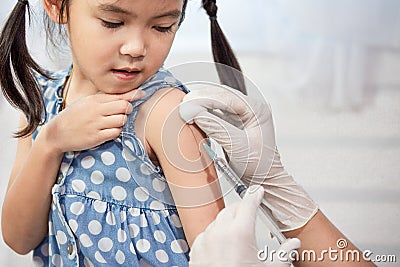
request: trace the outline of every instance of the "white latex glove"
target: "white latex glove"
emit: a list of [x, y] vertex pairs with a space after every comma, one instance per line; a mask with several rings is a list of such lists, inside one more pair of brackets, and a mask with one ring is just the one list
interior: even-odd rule
[[189, 93], [185, 96], [180, 106], [180, 115], [188, 123], [195, 123], [210, 137], [219, 143], [225, 151], [229, 159], [229, 164], [247, 185], [253, 184], [260, 184], [264, 187], [265, 193], [262, 207], [273, 216], [282, 231], [287, 231], [297, 229], [305, 225], [319, 209], [300, 185], [295, 182], [292, 176], [286, 172], [280, 160], [280, 156], [275, 144], [275, 137], [272, 113], [269, 104], [261, 99], [253, 99], [244, 95], [238, 91], [225, 87], [210, 86], [204, 89], [200, 89]]
[[244, 198], [238, 202], [231, 205], [221, 211], [213, 222], [195, 240], [191, 249], [189, 267], [202, 266], [213, 267], [228, 266], [233, 267], [237, 266], [274, 267], [288, 267], [292, 265], [289, 259], [290, 252], [300, 247], [300, 240], [296, 238], [289, 239], [276, 250], [275, 256], [282, 251], [285, 257], [269, 257], [265, 262], [258, 259], [259, 250], [256, 245], [255, 232], [255, 222], [257, 209], [262, 200], [263, 194], [263, 189], [259, 186], [253, 186], [248, 189]]
[[219, 143], [227, 154], [230, 166], [235, 170], [239, 177], [245, 177], [250, 180], [253, 178], [264, 179], [267, 175], [273, 161], [275, 148], [275, 136], [272, 117], [268, 103], [263, 104], [247, 97], [238, 91], [229, 89], [224, 87], [209, 87], [209, 88], [193, 91], [186, 95], [183, 102], [180, 106], [180, 113], [182, 117], [186, 122], [191, 123], [195, 122], [207, 135]]

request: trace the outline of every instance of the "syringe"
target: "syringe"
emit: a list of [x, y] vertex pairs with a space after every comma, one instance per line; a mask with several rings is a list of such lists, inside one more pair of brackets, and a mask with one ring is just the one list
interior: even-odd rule
[[[241, 198], [243, 198], [248, 187], [246, 186], [232, 169], [226, 162], [225, 160], [217, 156], [217, 154], [213, 151], [209, 145], [203, 144], [206, 151], [210, 157], [213, 161], [215, 166], [220, 173], [222, 173], [229, 183], [233, 186], [235, 190]], [[281, 245], [285, 240], [286, 242], [286, 237], [284, 236], [275, 222], [268, 213], [264, 209], [259, 206], [259, 209], [264, 216], [265, 221], [270, 231], [272, 236], [276, 237], [276, 238]]]

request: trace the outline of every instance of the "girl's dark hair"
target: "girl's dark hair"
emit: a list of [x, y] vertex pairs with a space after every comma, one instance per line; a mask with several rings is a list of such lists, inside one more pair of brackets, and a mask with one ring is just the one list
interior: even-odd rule
[[42, 70], [40, 66], [33, 60], [28, 51], [26, 43], [25, 29], [26, 21], [26, 9], [29, 15], [29, 3], [25, 0], [19, 0], [9, 16], [1, 33], [0, 40], [0, 86], [5, 97], [11, 105], [21, 110], [26, 115], [28, 123], [27, 127], [19, 131], [14, 135], [17, 137], [23, 137], [32, 133], [42, 122], [42, 115], [44, 104], [42, 97], [40, 88], [34, 77], [34, 71], [47, 77], [46, 73]]
[[211, 23], [211, 29], [212, 49], [214, 60], [217, 63], [216, 66], [219, 78], [222, 83], [238, 90], [245, 94], [247, 94], [243, 75], [239, 64], [230, 45], [221, 28], [217, 20], [217, 14], [218, 8], [216, 4], [216, 0], [202, 0], [202, 6], [206, 11], [210, 19]]
[[[25, 128], [18, 131], [15, 135], [17, 137], [24, 137], [32, 133], [39, 125], [43, 124], [42, 115], [46, 116], [46, 113], [40, 87], [35, 79], [35, 72], [50, 79], [49, 75], [33, 60], [28, 51], [26, 43], [26, 16], [30, 16], [30, 8], [27, 0], [18, 0], [3, 28], [0, 38], [0, 87], [5, 97], [10, 104], [23, 112], [26, 116], [28, 124]], [[244, 78], [241, 72], [241, 68], [230, 46], [217, 21], [217, 9], [216, 0], [202, 0], [203, 7], [209, 16], [211, 21], [211, 28], [212, 46], [214, 61], [219, 64], [216, 65], [219, 77], [222, 83], [239, 90], [246, 94]], [[59, 21], [65, 16], [69, 17], [69, 4], [70, 0], [62, 0], [60, 10]], [[46, 33], [52, 43], [55, 44], [52, 38], [55, 29], [54, 25], [46, 15]], [[183, 21], [188, 0], [184, 0], [181, 20], [180, 23]], [[60, 33], [62, 28], [59, 28]]]
[[[0, 36], [0, 87], [7, 101], [14, 107], [22, 111], [25, 115], [27, 119], [28, 125], [14, 134], [18, 138], [27, 136], [33, 133], [39, 125], [43, 124], [45, 120], [42, 119], [42, 115], [46, 116], [46, 112], [40, 86], [36, 81], [35, 76], [35, 72], [51, 80], [51, 78], [32, 58], [29, 53], [26, 43], [26, 16], [30, 17], [30, 9], [28, 0], [18, 0], [14, 8], [10, 14], [4, 26]], [[51, 37], [56, 36], [65, 36], [62, 31], [63, 27], [59, 24], [59, 34], [55, 34], [56, 26], [45, 13], [45, 24], [47, 39], [54, 45], [59, 43]], [[59, 22], [65, 17], [69, 18], [69, 8], [70, 0], [62, 0], [60, 5]], [[180, 23], [183, 21], [188, 0], [184, 0], [183, 5], [182, 15]]]

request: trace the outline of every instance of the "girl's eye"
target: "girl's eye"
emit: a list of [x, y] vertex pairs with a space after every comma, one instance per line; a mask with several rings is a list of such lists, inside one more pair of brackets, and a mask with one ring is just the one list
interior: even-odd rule
[[101, 20], [103, 26], [107, 28], [111, 28], [112, 29], [117, 28], [123, 25], [125, 23], [121, 22], [111, 22], [103, 20]]
[[167, 33], [172, 32], [172, 28], [174, 24], [168, 27], [154, 26], [154, 29], [158, 31], [163, 33]]

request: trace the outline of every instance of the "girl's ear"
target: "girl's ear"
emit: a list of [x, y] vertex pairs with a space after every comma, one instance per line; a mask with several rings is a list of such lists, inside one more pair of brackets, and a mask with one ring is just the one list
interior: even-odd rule
[[60, 16], [61, 6], [62, 0], [43, 0], [43, 5], [49, 17], [56, 23], [61, 24], [65, 24], [67, 23], [67, 19], [66, 12], [62, 12], [63, 16], [61, 18]]

